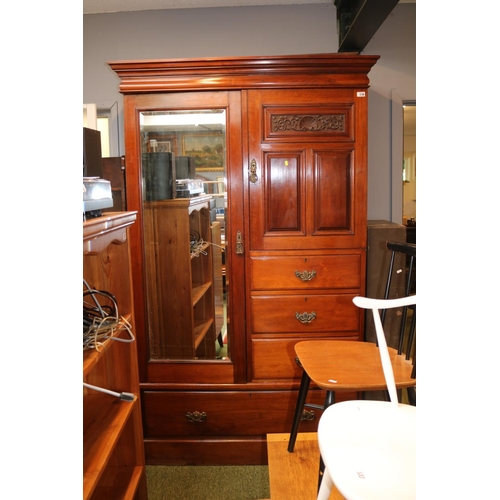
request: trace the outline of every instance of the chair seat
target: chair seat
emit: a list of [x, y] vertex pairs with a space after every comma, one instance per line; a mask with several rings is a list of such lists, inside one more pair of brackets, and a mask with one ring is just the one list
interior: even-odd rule
[[[350, 341], [315, 340], [299, 342], [295, 346], [295, 351], [306, 373], [315, 384], [324, 390], [333, 391], [355, 391], [385, 390], [387, 386], [384, 376], [378, 347], [373, 343], [368, 342]], [[388, 348], [393, 369], [397, 389], [415, 386], [416, 380], [411, 377], [413, 367], [411, 360], [406, 360], [404, 355], [398, 355], [396, 349]]]
[[329, 498], [329, 487], [332, 481], [344, 497], [348, 500], [394, 499], [403, 500], [416, 498], [416, 407], [412, 406], [379, 401], [347, 401], [332, 405], [324, 411], [318, 427], [318, 440], [320, 449], [326, 468], [318, 498]]

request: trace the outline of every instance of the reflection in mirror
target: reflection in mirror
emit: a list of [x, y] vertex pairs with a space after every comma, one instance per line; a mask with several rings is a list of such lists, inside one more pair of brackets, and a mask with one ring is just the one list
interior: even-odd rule
[[404, 120], [403, 125], [403, 136], [404, 140], [403, 145], [403, 223], [406, 225], [416, 225], [416, 102], [405, 102], [403, 105]]
[[226, 109], [206, 110], [179, 110], [149, 111], [140, 113], [141, 142], [141, 162], [143, 189], [146, 278], [150, 359], [167, 360], [230, 360], [229, 322], [227, 317], [229, 289], [225, 271], [227, 206], [226, 173]]

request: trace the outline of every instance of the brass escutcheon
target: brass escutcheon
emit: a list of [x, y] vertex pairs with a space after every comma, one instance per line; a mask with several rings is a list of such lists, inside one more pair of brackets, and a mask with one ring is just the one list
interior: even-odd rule
[[258, 177], [256, 173], [257, 167], [256, 160], [254, 159], [252, 159], [250, 166], [250, 171], [249, 180], [251, 183], [255, 183], [258, 181]]
[[244, 249], [242, 241], [242, 235], [241, 231], [238, 230], [236, 234], [236, 244], [235, 253], [238, 254], [242, 254], [244, 253]]

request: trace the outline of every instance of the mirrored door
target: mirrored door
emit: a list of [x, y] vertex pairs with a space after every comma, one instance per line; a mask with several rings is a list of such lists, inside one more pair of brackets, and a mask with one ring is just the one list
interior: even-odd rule
[[228, 216], [226, 168], [227, 160], [226, 135], [226, 108], [211, 109], [156, 110], [141, 112], [139, 117], [141, 151], [142, 193], [144, 212], [144, 240], [150, 352], [151, 358], [157, 360], [228, 360], [230, 356], [228, 309], [230, 283], [226, 278], [226, 225]]
[[138, 211], [138, 221], [131, 233], [134, 260], [133, 271], [135, 311], [141, 378], [144, 382], [225, 383], [246, 381], [245, 299], [245, 252], [236, 252], [238, 234], [245, 245], [243, 141], [241, 91], [192, 92], [125, 95], [124, 102], [127, 196], [128, 209]]

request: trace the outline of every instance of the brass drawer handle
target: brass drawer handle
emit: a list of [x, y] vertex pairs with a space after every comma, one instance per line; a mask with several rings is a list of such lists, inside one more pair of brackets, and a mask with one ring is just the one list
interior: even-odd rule
[[190, 422], [197, 423], [205, 421], [205, 420], [207, 416], [206, 412], [200, 412], [196, 411], [194, 412], [188, 412], [186, 415], [187, 420]]
[[301, 416], [301, 421], [311, 421], [315, 420], [315, 414], [314, 410], [308, 410], [304, 409]]
[[311, 323], [316, 317], [316, 313], [314, 311], [310, 313], [304, 312], [305, 313], [300, 313], [296, 312], [295, 315], [296, 319], [302, 323], [305, 324]]
[[305, 270], [301, 272], [297, 270], [295, 272], [295, 276], [304, 282], [312, 280], [316, 275], [316, 271], [315, 270], [311, 271], [307, 271]]

